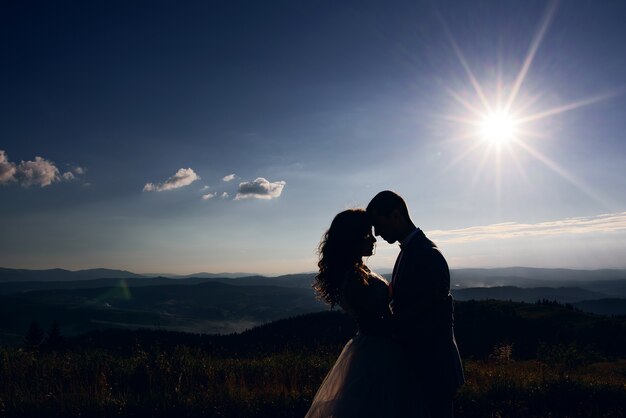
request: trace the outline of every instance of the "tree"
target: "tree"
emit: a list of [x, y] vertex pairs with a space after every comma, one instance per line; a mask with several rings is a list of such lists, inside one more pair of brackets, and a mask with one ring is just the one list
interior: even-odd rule
[[24, 338], [24, 346], [33, 349], [37, 349], [41, 344], [44, 337], [44, 332], [36, 321], [32, 321], [28, 330]]
[[54, 320], [50, 329], [47, 334], [46, 338], [44, 342], [44, 346], [48, 349], [57, 349], [61, 347], [64, 341], [64, 337], [61, 335], [59, 322], [56, 320]]

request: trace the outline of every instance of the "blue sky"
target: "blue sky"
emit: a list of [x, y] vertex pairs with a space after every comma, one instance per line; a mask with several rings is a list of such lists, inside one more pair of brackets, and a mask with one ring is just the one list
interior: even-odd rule
[[[0, 266], [22, 268], [121, 268], [141, 272], [247, 271], [274, 274], [315, 270], [317, 242], [337, 211], [364, 205], [381, 189], [394, 189], [406, 198], [416, 224], [440, 245], [452, 268], [522, 265], [543, 267], [626, 268], [626, 104], [625, 3], [617, 2], [476, 1], [472, 2], [279, 1], [275, 2], [43, 2], [5, 1], [0, 14], [1, 55], [0, 106]], [[510, 103], [504, 119], [517, 123], [507, 143], [485, 140], [483, 119]], [[379, 241], [377, 252], [367, 263], [378, 269], [391, 269], [398, 248]]]

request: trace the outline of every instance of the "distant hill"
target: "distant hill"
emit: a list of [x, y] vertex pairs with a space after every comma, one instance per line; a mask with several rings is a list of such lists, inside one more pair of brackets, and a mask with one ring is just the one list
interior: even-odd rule
[[621, 281], [626, 287], [626, 269], [611, 269], [583, 270], [551, 268], [511, 267], [507, 268], [487, 268], [455, 269], [451, 270], [451, 284], [452, 288], [459, 287], [511, 286], [524, 287], [581, 287], [581, 285], [590, 285], [602, 281], [608, 282]]
[[566, 287], [552, 288], [548, 287], [524, 288], [509, 286], [504, 286], [500, 287], [485, 287], [458, 289], [453, 289], [452, 293], [455, 300], [484, 300], [488, 299], [501, 300], [508, 300], [516, 302], [527, 302], [532, 303], [544, 299], [557, 301], [563, 303], [568, 303], [586, 300], [593, 300], [607, 298], [606, 294], [591, 291], [579, 288]]
[[0, 296], [0, 339], [10, 340], [21, 335], [33, 319], [45, 325], [55, 319], [64, 324], [65, 332], [69, 335], [110, 327], [125, 328], [147, 328], [206, 333], [230, 333], [242, 330], [277, 319], [326, 309], [325, 305], [315, 299], [311, 288], [307, 288], [249, 285], [245, 286], [211, 282], [185, 285], [171, 284], [131, 287], [120, 281], [117, 286], [96, 288], [40, 290]]
[[[354, 332], [354, 322], [341, 320], [340, 332], [330, 323], [316, 322], [328, 316], [312, 316], [310, 320], [271, 322], [277, 320], [315, 312], [328, 311], [328, 307], [314, 298], [312, 289], [286, 286], [229, 284], [212, 281], [193, 283], [194, 279], [154, 278], [164, 284], [140, 286], [144, 279], [117, 280], [116, 286], [76, 289], [52, 289], [0, 295], [0, 344], [19, 344], [31, 321], [37, 321], [46, 330], [54, 319], [60, 322], [63, 334], [69, 337], [85, 333], [109, 329], [174, 331], [198, 334], [228, 334], [245, 331], [241, 337], [231, 337], [239, 344], [246, 340], [254, 352], [270, 350], [273, 344], [294, 347], [301, 343], [312, 347], [324, 338], [324, 343], [339, 342]], [[599, 295], [576, 288], [552, 288], [526, 289], [506, 287], [456, 290], [455, 320], [458, 339], [463, 351], [483, 358], [498, 343], [515, 343], [517, 352], [523, 356], [533, 356], [541, 342], [576, 341], [584, 345], [603, 345], [609, 355], [623, 349], [625, 320], [573, 311], [577, 308], [610, 315], [619, 314], [626, 304], [626, 300], [600, 298], [576, 302], [568, 309], [557, 304], [520, 303], [493, 300], [479, 301], [462, 299], [527, 299], [531, 302], [541, 299], [568, 300]], [[309, 280], [306, 275], [290, 279]], [[136, 286], [125, 284], [135, 282]]]
[[[604, 293], [596, 292], [580, 288], [563, 287], [555, 288], [546, 287], [530, 288], [522, 288], [510, 286], [501, 287], [484, 287], [460, 289], [453, 289], [452, 293], [455, 301], [484, 300], [494, 300], [518, 302], [533, 303], [544, 300], [557, 302], [563, 304], [570, 304], [581, 311], [603, 315], [626, 315], [626, 298], [610, 298]], [[617, 293], [612, 287], [606, 288], [602, 284], [597, 288], [608, 289], [610, 295]]]
[[239, 286], [243, 285], [288, 287], [310, 289], [314, 279], [315, 274], [313, 273], [303, 274], [292, 274], [275, 277], [255, 276], [232, 278], [208, 278], [207, 281], [217, 282]]
[[126, 286], [131, 287], [140, 287], [160, 285], [193, 285], [201, 283], [212, 282], [227, 284], [237, 286], [274, 286], [309, 289], [313, 281], [314, 274], [296, 274], [276, 277], [255, 276], [236, 278], [205, 278], [201, 277], [183, 278], [155, 277], [134, 277], [119, 279], [106, 278], [102, 279], [57, 281], [18, 281], [0, 282], [0, 294], [9, 294], [40, 290], [67, 289], [79, 289]]
[[582, 301], [572, 304], [577, 308], [586, 312], [590, 312], [602, 315], [626, 315], [626, 299], [607, 298], [609, 299], [590, 300]]
[[[544, 345], [557, 346], [564, 350], [575, 350], [576, 354], [609, 357], [626, 355], [626, 319], [603, 317], [575, 311], [559, 305], [529, 304], [498, 301], [469, 301], [457, 303], [456, 311], [455, 332], [461, 354], [464, 359], [487, 359], [496, 347], [503, 344], [511, 345], [515, 359], [536, 358]], [[70, 340], [72, 345], [108, 348], [118, 351], [128, 351], [138, 344], [147, 347], [156, 346], [170, 349], [180, 344], [200, 346], [218, 356], [259, 356], [264, 354], [288, 351], [300, 353], [317, 350], [321, 347], [337, 349], [356, 333], [357, 329], [354, 319], [341, 311], [326, 311], [282, 319], [235, 334], [218, 336], [147, 330], [134, 331], [119, 329], [100, 330], [77, 336]]]
[[533, 304], [499, 301], [467, 301], [457, 303], [455, 309], [455, 334], [463, 357], [486, 358], [498, 344], [512, 344], [514, 352], [518, 358], [534, 358], [543, 345], [560, 345], [563, 349], [579, 351], [596, 351], [602, 356], [624, 356], [626, 352], [626, 319], [605, 317], [578, 311], [561, 305], [545, 304]]
[[[534, 268], [522, 267], [508, 267], [510, 268], [470, 269], [451, 269], [451, 288], [516, 286], [517, 287], [577, 287], [589, 290], [594, 290], [602, 286], [606, 290], [610, 290], [611, 294], [617, 292], [626, 297], [626, 269], [610, 269], [586, 270]], [[240, 280], [255, 277], [257, 284], [273, 283], [279, 285], [285, 284], [291, 286], [299, 278], [312, 279], [316, 273], [305, 273], [286, 275], [275, 277], [266, 277], [252, 273], [213, 273], [203, 272], [186, 275], [162, 274], [137, 274], [129, 271], [105, 269], [101, 268], [75, 271], [61, 269], [39, 270], [32, 270], [0, 268], [0, 282], [51, 281], [70, 281], [89, 280], [107, 278], [147, 278], [160, 277], [172, 279], [227, 279]], [[391, 274], [384, 274], [389, 279]], [[290, 278], [295, 280], [280, 280]], [[261, 277], [267, 281], [259, 280]]]
[[[479, 269], [461, 269], [451, 270], [451, 288], [455, 291], [467, 288], [493, 287], [498, 288], [506, 287], [529, 288], [576, 288], [595, 293], [587, 299], [597, 299], [601, 297], [607, 297], [626, 298], [626, 270], [622, 269], [581, 270], [565, 269], [552, 269], [517, 267], [509, 268]], [[582, 293], [570, 299], [565, 295], [553, 299], [563, 301], [584, 300]], [[517, 297], [508, 297], [505, 299], [532, 301], [528, 299]], [[559, 293], [569, 292], [565, 290]]]
[[[306, 313], [326, 310], [327, 306], [315, 299], [311, 286], [316, 273], [296, 274], [275, 277], [253, 276], [232, 278], [224, 277], [203, 277], [204, 273], [187, 278], [148, 277], [121, 270], [95, 269], [74, 272], [60, 269], [44, 270], [0, 269], [0, 342], [19, 341], [32, 319], [41, 322], [44, 328], [55, 318], [62, 323], [66, 334], [71, 335], [109, 327], [129, 329], [145, 328], [202, 333], [233, 333], [282, 318]], [[498, 300], [533, 303], [541, 299], [571, 304], [578, 309], [604, 315], [626, 315], [626, 279], [622, 278], [623, 270], [579, 271], [575, 270], [511, 268], [507, 269], [465, 269], [452, 271], [453, 277], [466, 279], [465, 284], [479, 283], [479, 276], [484, 275], [482, 284], [503, 281], [520, 282], [528, 286], [504, 286], [482, 287], [454, 286], [452, 292], [458, 302], [473, 300]], [[538, 283], [557, 283], [556, 286], [529, 286]], [[515, 274], [519, 276], [507, 276], [505, 281], [503, 274]]]
[[[68, 288], [68, 284], [61, 284], [61, 282], [74, 282], [100, 280], [100, 283], [109, 284], [101, 279], [144, 279], [148, 285], [155, 284], [164, 284], [163, 280], [177, 281], [179, 283], [198, 283], [209, 279], [225, 283], [234, 284], [275, 285], [293, 287], [309, 287], [315, 274], [311, 273], [291, 274], [274, 277], [268, 277], [251, 273], [198, 273], [187, 275], [172, 275], [168, 274], [158, 275], [152, 275], [138, 274], [122, 270], [115, 270], [98, 268], [94, 269], [73, 271], [62, 269], [34, 270], [0, 268], [0, 283], [51, 282], [58, 282], [60, 288]], [[30, 283], [24, 288], [29, 290], [39, 287]], [[132, 285], [145, 285], [136, 281]], [[21, 289], [21, 286], [14, 286], [13, 289]], [[73, 283], [78, 287], [85, 287], [77, 283]], [[47, 285], [41, 288], [54, 288]], [[93, 287], [91, 284], [85, 286]]]
[[0, 294], [7, 294], [46, 290], [105, 288], [130, 287], [142, 287], [160, 285], [169, 285], [173, 284], [182, 285], [193, 285], [213, 280], [211, 279], [175, 279], [163, 277], [153, 277], [149, 278], [143, 277], [139, 278], [135, 278], [113, 279], [109, 278], [86, 280], [64, 281], [32, 281], [0, 282]]
[[162, 277], [171, 279], [210, 278], [221, 278], [232, 279], [252, 276], [263, 277], [257, 274], [237, 272], [233, 273], [209, 273], [203, 272], [186, 275], [164, 274], [139, 274], [128, 271], [111, 269], [99, 268], [73, 271], [59, 268], [39, 270], [0, 268], [0, 282], [44, 281], [53, 281], [57, 282], [68, 281], [91, 280], [107, 278], [112, 278], [117, 279]]
[[233, 272], [213, 273], [204, 272], [200, 272], [186, 275], [182, 275], [167, 273], [144, 273], [143, 276], [148, 277], [164, 277], [174, 279], [197, 278], [230, 278], [230, 279], [243, 277], [256, 276], [261, 276], [256, 273]]
[[90, 280], [101, 278], [142, 278], [146, 276], [122, 270], [102, 269], [103, 268], [73, 271], [61, 269], [35, 270], [21, 269], [16, 269], [0, 268], [0, 282], [43, 281], [54, 281], [58, 282], [63, 281]]

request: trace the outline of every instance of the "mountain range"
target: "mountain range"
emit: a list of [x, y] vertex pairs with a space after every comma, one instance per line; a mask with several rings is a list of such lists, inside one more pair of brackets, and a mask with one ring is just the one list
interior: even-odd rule
[[[613, 269], [583, 270], [552, 268], [509, 267], [505, 268], [475, 268], [451, 269], [451, 281], [452, 287], [518, 286], [520, 287], [565, 286], [587, 282], [597, 282], [602, 281], [609, 282], [626, 279], [626, 269]], [[185, 275], [178, 275], [165, 273], [153, 274], [138, 274], [129, 271], [99, 268], [73, 271], [58, 268], [42, 270], [14, 269], [0, 267], [0, 282], [31, 281], [70, 281], [89, 280], [105, 278], [149, 278], [160, 277], [179, 280], [192, 278], [203, 279], [211, 278], [230, 279], [238, 279], [246, 277], [260, 277], [273, 278], [254, 273], [210, 273], [204, 272]], [[308, 276], [313, 278], [314, 272], [279, 276], [283, 278]], [[382, 274], [387, 277], [391, 274]]]
[[[143, 328], [213, 334], [227, 334], [241, 331], [282, 318], [327, 310], [327, 306], [316, 299], [311, 287], [315, 273], [296, 274], [273, 277], [254, 275], [242, 277], [225, 277], [204, 273], [177, 278], [165, 277], [150, 277], [126, 271], [103, 269], [72, 271], [59, 269], [45, 270], [18, 270], [2, 268], [0, 272], [0, 343], [19, 343], [30, 323], [37, 320], [45, 329], [54, 320], [61, 322], [65, 335], [75, 335], [94, 330], [109, 328], [137, 329]], [[626, 315], [626, 270], [599, 270], [589, 271], [558, 269], [509, 268], [505, 269], [465, 269], [452, 271], [453, 295], [456, 301], [483, 300], [501, 300], [517, 302], [534, 303], [541, 300], [554, 301], [585, 311], [605, 315]]]
[[29, 281], [70, 281], [89, 280], [105, 278], [141, 278], [164, 277], [172, 279], [199, 278], [235, 278], [251, 276], [257, 275], [253, 273], [211, 273], [203, 272], [186, 275], [179, 275], [163, 273], [147, 274], [139, 274], [123, 270], [100, 268], [89, 269], [73, 271], [59, 268], [38, 270], [24, 269], [13, 269], [0, 267], [0, 282]]

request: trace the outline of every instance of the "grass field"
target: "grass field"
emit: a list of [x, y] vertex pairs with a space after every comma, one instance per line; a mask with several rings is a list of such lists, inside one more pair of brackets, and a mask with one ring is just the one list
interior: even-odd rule
[[[203, 417], [302, 417], [323, 378], [338, 354], [340, 347], [322, 351], [295, 353], [287, 352], [257, 357], [216, 357], [199, 348], [181, 346], [169, 351], [151, 350], [147, 351], [138, 346], [127, 356], [102, 350], [70, 351], [59, 353], [41, 353], [12, 348], [0, 350], [0, 414], [5, 417], [154, 416]], [[572, 367], [564, 364], [547, 364], [536, 360], [516, 361], [506, 357], [506, 352], [502, 357], [495, 356], [486, 361], [466, 361], [467, 383], [457, 395], [456, 409], [458, 417], [623, 417], [626, 413], [626, 360], [586, 364]]]
[[[227, 417], [272, 418], [303, 417], [317, 389], [347, 340], [355, 333], [354, 320], [341, 312], [323, 312], [278, 321], [238, 334], [218, 336], [143, 330], [106, 330], [69, 338], [58, 338], [39, 345], [0, 347], [0, 417]], [[565, 417], [626, 417], [626, 321], [622, 318], [611, 318], [577, 312], [559, 305], [525, 304], [496, 301], [458, 303], [457, 339], [464, 361], [467, 383], [456, 395], [456, 417], [510, 417], [514, 418]]]

